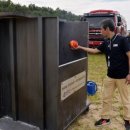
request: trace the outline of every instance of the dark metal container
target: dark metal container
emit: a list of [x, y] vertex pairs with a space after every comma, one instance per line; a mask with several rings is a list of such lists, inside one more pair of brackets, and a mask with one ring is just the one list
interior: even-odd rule
[[0, 89], [2, 89], [0, 96], [0, 113], [2, 116], [9, 115], [15, 119], [20, 120], [33, 125], [40, 127], [41, 130], [61, 130], [66, 129], [71, 122], [84, 111], [89, 107], [86, 104], [87, 98], [85, 84], [87, 80], [87, 55], [85, 52], [78, 50], [79, 51], [74, 51], [69, 48], [69, 41], [73, 39], [78, 40], [79, 44], [87, 47], [88, 37], [88, 23], [84, 22], [74, 21], [76, 22], [61, 20], [56, 17], [27, 17], [19, 15], [9, 14], [5, 13], [0, 16], [0, 51], [1, 55], [0, 59], [3, 76], [1, 79], [1, 83], [3, 82]]

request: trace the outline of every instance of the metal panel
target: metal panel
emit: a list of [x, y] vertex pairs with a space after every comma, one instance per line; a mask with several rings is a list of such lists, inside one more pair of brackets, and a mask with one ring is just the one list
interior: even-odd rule
[[[84, 84], [86, 80], [87, 71], [86, 73], [87, 60], [86, 56], [84, 52], [75, 53], [75, 52], [70, 50], [68, 46], [68, 42], [74, 38], [78, 38], [77, 39], [75, 39], [80, 41], [82, 45], [87, 46], [88, 34], [88, 23], [86, 22], [64, 22], [60, 23], [60, 20], [57, 18], [47, 18], [43, 19], [44, 28], [43, 28], [45, 36], [44, 42], [45, 42], [44, 46], [45, 56], [44, 62], [45, 64], [44, 69], [46, 79], [45, 80], [45, 84], [46, 88], [45, 93], [46, 100], [45, 109], [46, 129], [49, 130], [61, 130], [66, 129], [71, 122], [86, 109], [87, 109], [86, 102], [86, 94], [85, 87], [83, 86], [76, 91], [65, 99], [61, 101], [61, 83], [64, 81], [70, 79], [68, 78], [73, 78], [73, 76], [77, 75], [83, 72], [84, 74]], [[72, 34], [72, 30], [76, 30], [76, 32]], [[80, 28], [78, 32], [78, 30], [79, 26]], [[70, 32], [68, 31], [71, 30]]]
[[74, 61], [75, 60], [82, 58], [86, 56], [86, 53], [82, 51], [78, 50], [79, 51], [74, 51], [70, 49], [69, 44], [70, 41], [72, 40], [76, 40], [78, 41], [80, 45], [85, 46], [87, 45], [88, 39], [88, 31], [87, 33], [88, 28], [85, 26], [87, 26], [87, 22], [82, 22], [82, 25], [81, 22], [75, 21], [77, 22], [71, 22], [73, 21], [66, 22], [60, 21], [59, 24], [60, 29], [59, 30], [59, 43], [60, 41], [59, 48], [60, 48], [59, 51], [59, 65], [65, 64], [65, 63]]
[[15, 58], [16, 58], [15, 51], [13, 50], [17, 50], [15, 48], [15, 33], [16, 35], [15, 28], [15, 21], [14, 19], [10, 19], [9, 22], [9, 35], [10, 39], [9, 37], [10, 41], [10, 58], [11, 56], [10, 63], [11, 67], [10, 67], [11, 69], [11, 73], [10, 71], [11, 75], [11, 97], [12, 101], [11, 103], [12, 107], [11, 118], [12, 116], [15, 120], [17, 115], [16, 112], [17, 114], [16, 109], [16, 85], [15, 87], [16, 83], [15, 85], [16, 72], [15, 67], [16, 69]]
[[37, 126], [41, 128], [41, 130], [44, 129], [44, 110], [43, 106], [44, 101], [43, 86], [43, 64], [42, 37], [42, 18], [28, 18], [24, 16], [18, 16], [14, 14], [10, 14], [6, 13], [1, 16], [0, 21], [0, 59], [1, 63], [0, 66], [1, 74], [0, 81], [1, 79], [0, 86], [0, 115], [2, 116], [9, 115], [15, 119], [17, 120], [21, 120], [26, 122]]
[[1, 19], [0, 22], [0, 116], [6, 115], [6, 114], [10, 115], [12, 110], [11, 109], [12, 106], [11, 105], [12, 100], [11, 99], [11, 73], [10, 58], [11, 60], [10, 51], [10, 45], [9, 28], [9, 21], [6, 19]]
[[57, 116], [58, 110], [57, 111], [58, 107], [57, 102], [58, 102], [57, 98], [58, 88], [58, 73], [59, 55], [58, 53], [59, 49], [59, 35], [56, 35], [60, 33], [59, 32], [58, 19], [56, 18], [47, 18], [43, 19], [43, 26], [44, 34], [43, 38], [45, 35], [44, 43], [44, 47], [45, 57], [44, 61], [45, 67], [44, 65], [45, 79], [45, 87], [46, 85], [45, 91], [45, 95], [46, 99], [45, 104], [46, 128], [48, 130], [57, 130], [58, 118]]
[[41, 38], [42, 30], [38, 29], [42, 28], [42, 24], [38, 22], [38, 19], [30, 19], [24, 18], [26, 19], [17, 19], [16, 22], [16, 37], [17, 65], [17, 85], [17, 92], [18, 104], [17, 109], [18, 113], [18, 119], [34, 125], [39, 126], [42, 130], [43, 128], [43, 81], [42, 52], [42, 47]]
[[[87, 76], [87, 58], [83, 58], [83, 59], [73, 63], [65, 65], [66, 66], [61, 66], [59, 69], [59, 91], [58, 99], [59, 111], [58, 115], [60, 123], [59, 125], [61, 127], [59, 128], [66, 129], [71, 122], [84, 111], [86, 110], [88, 106], [86, 106], [87, 98], [86, 92], [86, 88], [84, 82], [84, 80], [86, 84]], [[62, 83], [68, 83], [63, 87], [62, 88]]]
[[87, 109], [86, 102], [87, 98], [85, 84], [87, 80], [87, 53], [84, 53], [86, 52], [80, 50], [76, 51], [70, 49], [69, 45], [69, 41], [73, 39], [78, 41], [80, 45], [85, 46], [87, 46], [88, 40], [88, 23], [86, 22], [62, 22], [62, 20], [59, 24], [60, 33], [59, 34], [59, 42], [60, 40], [59, 47], [59, 88], [58, 93], [59, 91], [58, 98], [59, 111], [58, 116], [60, 121], [59, 128], [62, 129], [66, 129], [71, 122], [85, 110]]

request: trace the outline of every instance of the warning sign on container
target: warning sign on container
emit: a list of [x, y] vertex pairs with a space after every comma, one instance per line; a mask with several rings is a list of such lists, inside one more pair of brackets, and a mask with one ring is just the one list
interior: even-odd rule
[[86, 80], [86, 71], [84, 71], [80, 73], [62, 82], [61, 83], [61, 100], [64, 100], [78, 90], [82, 87], [85, 86]]

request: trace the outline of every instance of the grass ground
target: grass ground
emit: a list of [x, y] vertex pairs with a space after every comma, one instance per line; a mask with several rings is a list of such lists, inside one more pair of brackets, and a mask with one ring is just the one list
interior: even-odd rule
[[113, 117], [111, 120], [111, 125], [106, 126], [97, 128], [97, 127], [94, 126], [94, 122], [98, 119], [100, 118], [100, 114], [102, 106], [102, 97], [103, 81], [104, 77], [105, 79], [107, 69], [106, 66], [105, 56], [102, 54], [94, 55], [90, 55], [89, 53], [88, 58], [88, 80], [89, 80], [93, 81], [97, 83], [98, 89], [97, 93], [93, 96], [87, 96], [87, 97], [90, 101], [91, 102], [90, 109], [88, 113], [82, 115], [75, 120], [68, 129], [69, 130], [124, 130], [124, 127], [122, 117], [122, 107], [120, 103], [120, 99], [117, 90], [113, 101], [113, 111], [112, 113]]
[[[95, 54], [97, 55], [88, 54], [88, 81], [90, 80], [95, 82], [97, 85], [99, 90], [100, 88], [102, 92], [103, 80], [105, 78], [107, 70], [106, 65], [105, 55], [103, 54]], [[87, 97], [92, 101], [90, 102], [99, 102], [100, 95], [96, 94], [95, 96], [91, 96]]]
[[101, 84], [103, 80], [106, 75], [106, 65], [105, 56], [102, 54], [99, 54], [95, 55], [88, 55], [88, 80], [91, 80], [96, 82], [97, 84]]

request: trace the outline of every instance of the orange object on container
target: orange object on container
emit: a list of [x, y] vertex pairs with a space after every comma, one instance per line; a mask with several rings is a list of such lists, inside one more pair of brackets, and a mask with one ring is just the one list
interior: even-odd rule
[[78, 46], [78, 41], [75, 40], [71, 40], [69, 44], [71, 48], [72, 47], [73, 48], [77, 48]]

